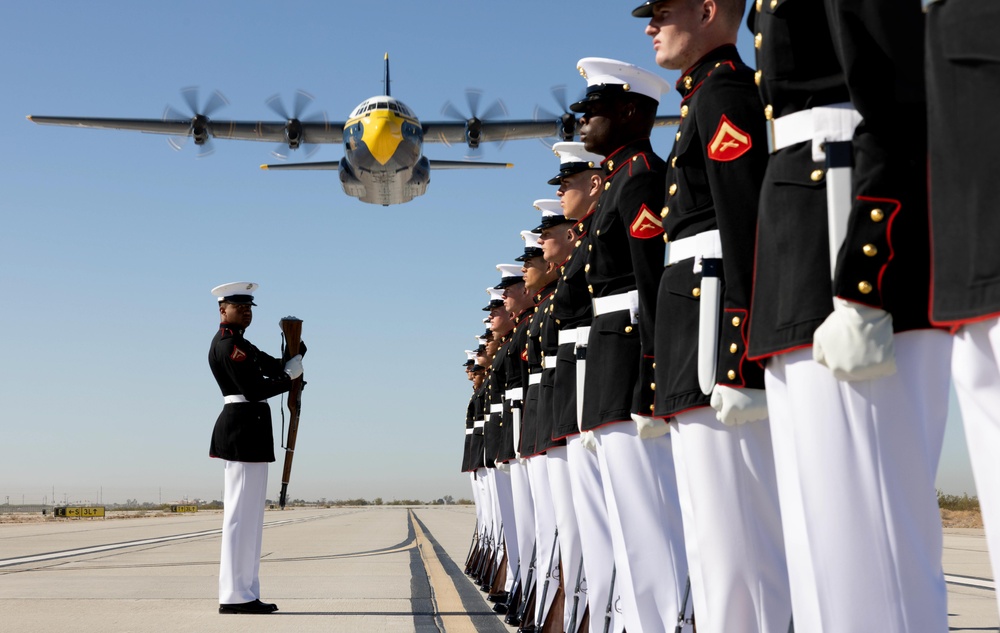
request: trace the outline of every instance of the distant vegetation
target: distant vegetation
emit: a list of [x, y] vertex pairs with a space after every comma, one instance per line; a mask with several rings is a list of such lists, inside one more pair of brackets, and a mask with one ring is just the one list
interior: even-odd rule
[[945, 494], [938, 489], [937, 494], [939, 508], [948, 510], [959, 511], [980, 511], [980, 507], [978, 497], [970, 497], [964, 492], [962, 496]]

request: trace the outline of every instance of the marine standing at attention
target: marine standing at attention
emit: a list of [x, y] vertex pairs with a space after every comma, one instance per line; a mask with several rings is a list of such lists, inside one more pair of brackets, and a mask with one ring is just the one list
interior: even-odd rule
[[221, 324], [212, 342], [208, 357], [210, 367], [224, 398], [224, 407], [215, 424], [210, 443], [209, 456], [225, 460], [224, 510], [219, 585], [219, 612], [225, 614], [243, 613], [265, 614], [277, 611], [277, 605], [260, 602], [259, 568], [269, 462], [275, 461], [270, 411], [267, 398], [289, 391], [293, 380], [302, 375], [302, 358], [300, 354], [283, 362], [262, 352], [243, 337], [252, 320], [253, 293], [258, 283], [236, 282], [218, 286], [211, 291], [217, 297]]

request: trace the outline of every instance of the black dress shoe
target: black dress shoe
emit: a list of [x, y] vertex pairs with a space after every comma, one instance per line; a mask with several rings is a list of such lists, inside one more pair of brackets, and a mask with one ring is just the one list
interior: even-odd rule
[[493, 612], [502, 615], [507, 614], [508, 608], [505, 603], [496, 603], [492, 608]]
[[506, 624], [511, 626], [518, 627], [521, 622], [516, 610], [509, 610], [504, 620]]
[[496, 603], [498, 602], [503, 603], [507, 602], [509, 598], [509, 593], [505, 591], [500, 591], [500, 592], [489, 594], [487, 598], [488, 601]]
[[279, 610], [275, 604], [261, 602], [259, 599], [250, 602], [234, 604], [219, 604], [219, 614], [269, 614]]

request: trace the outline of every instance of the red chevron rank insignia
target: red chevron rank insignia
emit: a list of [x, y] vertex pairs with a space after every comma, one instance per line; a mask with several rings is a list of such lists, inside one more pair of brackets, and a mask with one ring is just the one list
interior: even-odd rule
[[233, 350], [230, 356], [231, 359], [236, 362], [241, 362], [245, 360], [247, 356], [243, 351], [238, 348], [239, 347], [234, 346]]
[[640, 239], [649, 239], [663, 234], [663, 228], [660, 218], [653, 214], [647, 206], [643, 204], [635, 219], [630, 226], [630, 235], [635, 238]]
[[708, 146], [708, 154], [711, 159], [718, 161], [732, 161], [746, 153], [752, 146], [752, 140], [749, 135], [734, 125], [726, 116], [722, 115], [718, 128]]

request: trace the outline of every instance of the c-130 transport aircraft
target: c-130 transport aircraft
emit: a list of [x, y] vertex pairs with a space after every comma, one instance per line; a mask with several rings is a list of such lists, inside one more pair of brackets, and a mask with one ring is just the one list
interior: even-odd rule
[[[168, 107], [162, 119], [148, 119], [28, 116], [34, 123], [87, 128], [132, 130], [173, 136], [168, 142], [176, 149], [190, 137], [203, 155], [211, 153], [211, 139], [224, 139], [277, 142], [281, 148], [275, 155], [285, 157], [284, 147], [294, 151], [306, 144], [343, 144], [344, 156], [338, 161], [312, 162], [260, 165], [267, 170], [338, 170], [344, 192], [367, 203], [387, 205], [405, 203], [425, 193], [432, 170], [455, 169], [510, 168], [510, 163], [434, 160], [423, 155], [423, 143], [465, 144], [475, 152], [481, 143], [528, 139], [574, 140], [578, 125], [577, 117], [565, 108], [562, 114], [527, 120], [489, 120], [493, 115], [506, 113], [499, 99], [480, 118], [477, 114], [478, 92], [468, 91], [470, 115], [468, 119], [450, 104], [446, 104], [444, 112], [455, 117], [452, 121], [421, 122], [409, 107], [390, 95], [389, 60], [387, 53], [384, 59], [384, 94], [367, 99], [358, 105], [344, 122], [301, 120], [300, 113], [312, 98], [302, 91], [297, 95], [294, 113], [286, 113], [279, 98], [273, 96], [268, 102], [286, 121], [235, 121], [213, 120], [207, 115], [228, 101], [216, 91], [199, 113], [195, 88], [184, 92], [193, 115], [189, 118]], [[680, 119], [675, 116], [658, 116], [656, 126], [677, 125]]]

